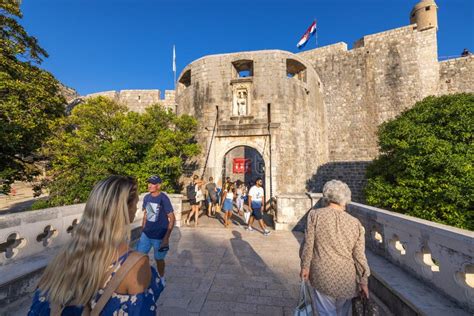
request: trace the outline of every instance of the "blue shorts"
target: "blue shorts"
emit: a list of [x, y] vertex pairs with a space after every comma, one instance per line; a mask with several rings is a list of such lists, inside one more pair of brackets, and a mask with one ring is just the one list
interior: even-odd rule
[[260, 220], [263, 219], [262, 210], [262, 204], [257, 202], [252, 202], [251, 205], [252, 210], [252, 214], [250, 215], [254, 216], [256, 220]]
[[156, 239], [150, 239], [146, 234], [142, 232], [136, 248], [137, 251], [146, 254], [148, 254], [152, 246], [154, 249], [154, 258], [157, 260], [164, 260], [168, 251], [159, 252], [158, 250], [159, 250], [162, 240]]

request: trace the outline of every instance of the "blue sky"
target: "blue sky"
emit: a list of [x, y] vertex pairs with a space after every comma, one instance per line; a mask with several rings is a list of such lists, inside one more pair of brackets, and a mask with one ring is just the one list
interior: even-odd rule
[[[83, 94], [108, 90], [135, 89], [173, 89], [172, 56], [172, 45], [176, 45], [178, 74], [189, 63], [205, 55], [241, 51], [269, 49], [279, 49], [297, 52], [296, 44], [314, 18], [318, 20], [318, 45], [322, 46], [342, 41], [350, 46], [362, 36], [408, 25], [410, 11], [418, 0], [355, 0], [351, 1], [307, 0], [165, 0], [23, 0], [22, 8], [24, 16], [22, 23], [30, 34], [36, 36], [51, 56], [43, 62], [42, 67], [53, 73], [60, 81]], [[474, 52], [474, 0], [438, 0], [438, 56], [457, 56], [465, 47]], [[315, 48], [314, 37], [305, 49]]]

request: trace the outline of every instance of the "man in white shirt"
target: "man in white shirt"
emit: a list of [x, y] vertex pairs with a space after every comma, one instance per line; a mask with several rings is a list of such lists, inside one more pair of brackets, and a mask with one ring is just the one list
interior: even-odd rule
[[252, 212], [247, 229], [249, 231], [253, 231], [252, 225], [255, 218], [262, 229], [264, 235], [267, 236], [271, 233], [267, 228], [263, 220], [262, 209], [265, 209], [264, 192], [262, 185], [263, 182], [261, 178], [257, 178], [256, 183], [250, 190], [248, 194], [248, 205]]

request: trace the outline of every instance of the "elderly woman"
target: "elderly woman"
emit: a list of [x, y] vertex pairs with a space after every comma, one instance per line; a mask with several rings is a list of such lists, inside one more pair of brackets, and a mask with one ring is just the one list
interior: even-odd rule
[[345, 208], [351, 199], [351, 192], [347, 184], [337, 180], [331, 180], [323, 186], [323, 196], [328, 203], [327, 207], [311, 210], [308, 217], [304, 243], [301, 256], [301, 279], [310, 281], [315, 307], [319, 316], [334, 315], [349, 315], [351, 308], [351, 299], [360, 293], [368, 298], [369, 294], [368, 287], [368, 277], [370, 273], [365, 254], [365, 247], [364, 228], [357, 219], [345, 212]]

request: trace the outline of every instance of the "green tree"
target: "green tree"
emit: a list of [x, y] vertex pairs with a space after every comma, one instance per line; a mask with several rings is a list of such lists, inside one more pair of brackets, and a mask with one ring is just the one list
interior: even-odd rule
[[29, 36], [17, 20], [22, 17], [18, 1], [10, 0], [1, 0], [0, 5], [0, 180], [1, 186], [0, 191], [9, 192], [11, 183], [16, 180], [25, 180], [30, 181], [40, 172], [34, 163], [41, 158], [36, 153], [41, 146], [42, 142], [50, 133], [49, 124], [64, 113], [65, 100], [59, 93], [59, 82], [49, 73], [38, 68], [34, 63], [39, 64], [47, 55], [46, 51], [39, 46], [36, 38]]
[[82, 202], [86, 200], [91, 189], [97, 181], [111, 174], [117, 174], [135, 176], [139, 180], [141, 192], [146, 189], [146, 179], [152, 174], [159, 174], [163, 179], [163, 188], [169, 192], [175, 192], [180, 190], [179, 178], [184, 164], [187, 159], [199, 153], [199, 146], [192, 140], [198, 126], [196, 120], [189, 116], [178, 116], [158, 105], [151, 106], [142, 114], [127, 111], [125, 107], [107, 98], [99, 97], [89, 99], [73, 109], [71, 115], [57, 120], [53, 129], [54, 133], [48, 140], [43, 152], [51, 160], [51, 168], [49, 172], [51, 180], [47, 186], [50, 192], [49, 205], [62, 205]]
[[381, 154], [368, 168], [367, 173], [368, 183], [365, 190], [367, 202], [373, 205], [425, 219], [467, 229], [474, 230], [474, 149], [473, 142], [474, 120], [474, 94], [457, 94], [438, 97], [427, 97], [392, 121], [382, 124], [379, 130], [379, 142]]

